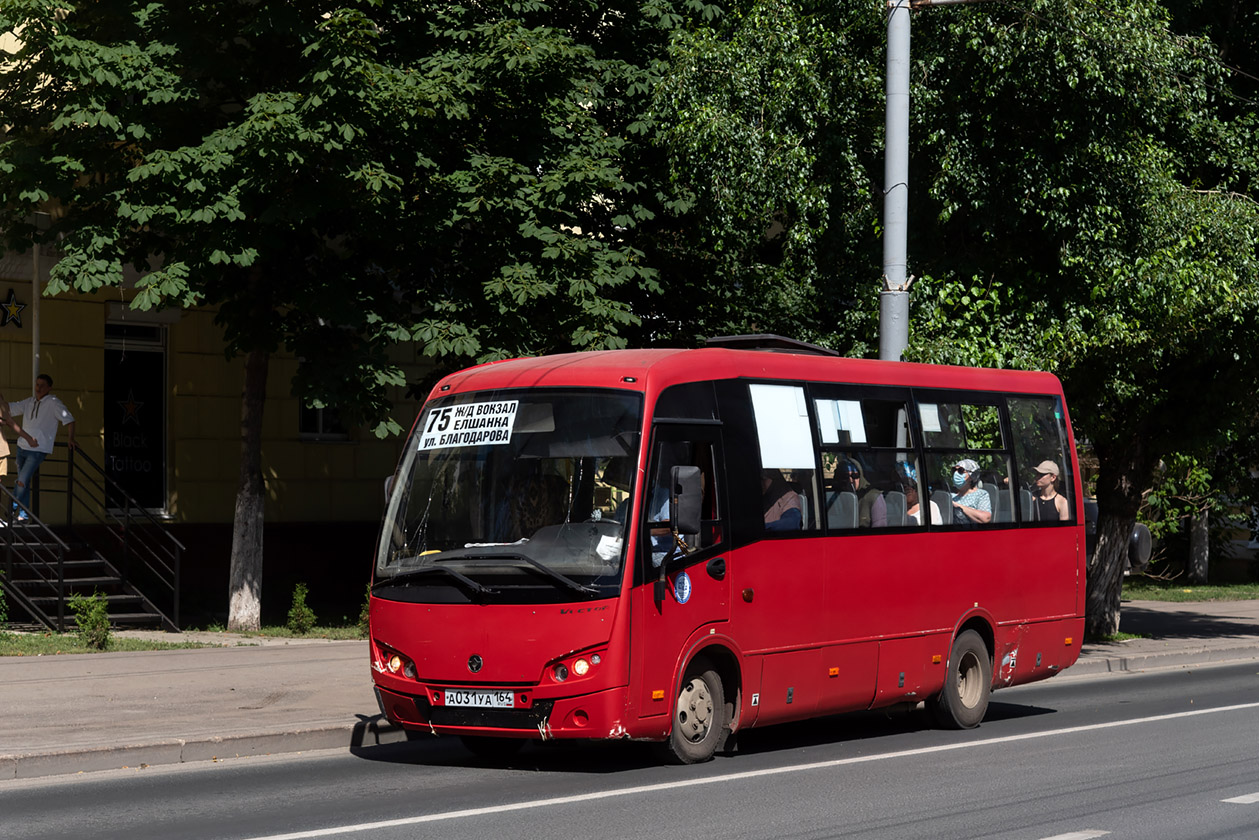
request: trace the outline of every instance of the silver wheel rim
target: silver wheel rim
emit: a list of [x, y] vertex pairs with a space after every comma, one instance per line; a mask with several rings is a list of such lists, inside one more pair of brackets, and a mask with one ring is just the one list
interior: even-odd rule
[[969, 650], [962, 656], [957, 669], [957, 695], [964, 708], [971, 709], [976, 708], [982, 695], [982, 668], [976, 654]]
[[699, 677], [693, 677], [682, 689], [678, 697], [675, 715], [675, 724], [678, 732], [686, 740], [693, 743], [701, 742], [707, 734], [712, 724], [714, 708], [712, 696], [707, 683]]

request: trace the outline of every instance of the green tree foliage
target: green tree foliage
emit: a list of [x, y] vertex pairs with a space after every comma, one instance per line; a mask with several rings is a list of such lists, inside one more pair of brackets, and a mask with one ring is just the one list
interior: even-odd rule
[[671, 33], [690, 15], [712, 14], [699, 0], [496, 2], [462, 5], [362, 0], [341, 3], [274, 0], [126, 0], [109, 4], [13, 0], [0, 6], [0, 30], [20, 33], [21, 46], [0, 59], [0, 123], [10, 127], [0, 145], [0, 224], [11, 248], [25, 248], [38, 233], [28, 220], [34, 210], [52, 210], [54, 225], [41, 236], [62, 251], [48, 288], [90, 291], [124, 284], [129, 268], [138, 272], [136, 306], [216, 306], [230, 355], [245, 356], [241, 470], [234, 533], [229, 626], [256, 630], [260, 616], [263, 482], [258, 452], [269, 355], [284, 346], [302, 359], [293, 386], [306, 401], [365, 419], [381, 434], [401, 428], [388, 415], [389, 387], [405, 384], [387, 354], [394, 342], [411, 341], [446, 367], [525, 353], [623, 346], [625, 329], [638, 321], [629, 300], [658, 281], [628, 236], [659, 201], [644, 154], [633, 149], [649, 129], [643, 118]]
[[936, 224], [920, 226], [912, 249], [928, 278], [920, 288], [914, 357], [955, 363], [1044, 368], [1062, 376], [1075, 412], [1077, 433], [1091, 440], [1099, 457], [1100, 546], [1089, 570], [1089, 630], [1098, 633], [1115, 632], [1125, 541], [1160, 458], [1177, 452], [1207, 454], [1253, 423], [1259, 378], [1256, 339], [1259, 326], [1259, 205], [1239, 191], [1251, 183], [1246, 161], [1230, 155], [1254, 140], [1244, 125], [1227, 121], [1218, 104], [1227, 76], [1210, 42], [1173, 33], [1158, 3], [1099, 2], [1035, 3], [1026, 8], [994, 7], [916, 18], [915, 46], [923, 72], [918, 94], [919, 164], [926, 193], [918, 196]]
[[708, 335], [730, 332], [776, 332], [848, 348], [860, 354], [877, 345], [870, 297], [861, 291], [878, 280], [877, 224], [882, 194], [868, 167], [881, 164], [883, 64], [879, 3], [824, 3], [807, 0], [756, 0], [728, 4], [726, 13], [676, 35], [671, 46], [669, 70], [657, 92], [654, 110], [676, 199], [667, 206], [668, 218], [647, 240], [667, 293], [642, 305], [653, 314], [653, 337], [673, 343], [693, 343]]
[[[1037, 0], [1031, 3], [944, 7], [913, 13], [909, 268], [916, 276], [908, 358], [934, 362], [1053, 370], [1064, 380], [1078, 435], [1091, 441], [1100, 460], [1101, 547], [1089, 572], [1089, 631], [1114, 633], [1126, 538], [1161, 457], [1182, 453], [1210, 460], [1245, 446], [1257, 416], [1259, 280], [1256, 276], [1255, 131], [1256, 24], [1247, 4], [1207, 4], [1192, 0]], [[681, 300], [698, 318], [676, 317], [677, 330], [766, 329], [818, 340], [859, 356], [875, 348], [882, 164], [884, 11], [878, 4], [812, 4], [804, 0], [744, 0], [708, 26], [677, 36], [657, 104], [680, 205], [681, 252], [707, 281]]]
[[[446, 368], [524, 353], [657, 342], [686, 343], [727, 331], [778, 331], [868, 356], [876, 345], [883, 130], [884, 3], [730, 0], [719, 7], [692, 0], [431, 3], [131, 2], [84, 4], [13, 0], [0, 7], [0, 24], [21, 31], [25, 45], [0, 71], [0, 120], [11, 127], [0, 147], [1, 225], [15, 247], [35, 234], [24, 219], [36, 208], [53, 208], [62, 253], [52, 286], [89, 290], [121, 283], [125, 265], [140, 269], [138, 305], [216, 305], [232, 351], [246, 356], [245, 440], [237, 519], [242, 554], [261, 554], [261, 475], [249, 431], [258, 427], [268, 354], [283, 345], [302, 355], [297, 392], [385, 424], [388, 387], [401, 379], [384, 355], [392, 342], [411, 341]], [[910, 194], [910, 272], [917, 275], [909, 356], [926, 361], [1051, 369], [1064, 379], [1077, 431], [1093, 443], [1100, 462], [1101, 547], [1089, 575], [1089, 630], [1114, 632], [1125, 538], [1159, 459], [1176, 452], [1206, 463], [1247, 449], [1257, 417], [1259, 280], [1256, 276], [1256, 12], [1237, 0], [1035, 0], [937, 8], [914, 13]], [[259, 568], [250, 566], [236, 587], [257, 587]]]

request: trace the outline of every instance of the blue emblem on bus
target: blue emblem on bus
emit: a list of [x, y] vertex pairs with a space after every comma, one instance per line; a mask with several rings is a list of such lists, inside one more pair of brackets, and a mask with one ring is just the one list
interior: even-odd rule
[[675, 600], [680, 604], [685, 604], [690, 598], [692, 591], [692, 582], [687, 572], [681, 570], [676, 577], [674, 583], [674, 590]]

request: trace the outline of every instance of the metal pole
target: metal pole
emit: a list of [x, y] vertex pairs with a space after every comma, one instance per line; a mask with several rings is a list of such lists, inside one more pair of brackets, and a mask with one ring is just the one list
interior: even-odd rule
[[884, 197], [883, 283], [880, 295], [880, 320], [879, 359], [899, 361], [908, 342], [909, 281], [907, 277], [907, 211], [910, 44], [910, 0], [888, 0], [886, 76], [886, 131]]
[[180, 622], [181, 578], [181, 549], [176, 545], [174, 556], [174, 563], [173, 586], [174, 592], [173, 621], [177, 632], [181, 626]]
[[67, 465], [66, 488], [66, 523], [67, 527], [73, 527], [73, 504], [75, 488], [74, 487], [74, 474], [75, 470], [74, 455], [75, 451], [67, 446]]
[[58, 591], [57, 608], [57, 619], [58, 631], [64, 633], [65, 631], [65, 608], [66, 602], [64, 562], [65, 560], [65, 547], [59, 546], [57, 550], [57, 587]]

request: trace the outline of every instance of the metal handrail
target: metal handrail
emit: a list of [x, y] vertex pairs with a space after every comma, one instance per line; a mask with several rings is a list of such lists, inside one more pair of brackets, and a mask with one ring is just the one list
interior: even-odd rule
[[[88, 545], [94, 542], [81, 534], [80, 525], [100, 526], [99, 534], [108, 535], [108, 541], [118, 561], [114, 570], [122, 582], [142, 597], [169, 628], [178, 630], [180, 626], [181, 588], [181, 559], [186, 546], [168, 531], [164, 523], [141, 505], [92, 458], [77, 448], [68, 449], [65, 461], [49, 459], [44, 464], [65, 464], [65, 476], [49, 473], [45, 479], [65, 479], [65, 489], [34, 485], [42, 493], [66, 492], [66, 526]], [[132, 560], [139, 562], [136, 568], [145, 570], [165, 600], [169, 598], [169, 614], [137, 586], [131, 575]]]
[[[98, 505], [84, 506], [100, 524], [120, 526], [121, 533], [107, 528], [122, 556], [121, 576], [127, 578], [131, 559], [135, 557], [169, 590], [172, 600], [172, 616], [161, 615], [177, 629], [180, 625], [181, 558], [186, 546], [166, 529], [166, 525], [140, 504], [94, 460], [80, 450], [71, 450], [67, 460], [67, 524], [73, 529], [75, 488], [90, 496]], [[152, 528], [135, 528], [133, 520]], [[86, 474], [94, 474], [95, 483], [82, 477]], [[76, 464], [85, 464], [90, 470], [76, 469]]]
[[[5, 575], [0, 580], [0, 585], [14, 601], [47, 626], [54, 627], [60, 632], [65, 632], [65, 557], [70, 547], [17, 499], [7, 487], [0, 485], [0, 502], [4, 507], [4, 517], [0, 524], [0, 541], [4, 543]], [[45, 585], [55, 588], [58, 594], [58, 607], [55, 619], [35, 603], [14, 582], [13, 575], [15, 560], [19, 561]], [[16, 537], [18, 533], [39, 535], [35, 538], [18, 543]], [[19, 529], [16, 524], [18, 513], [26, 513], [27, 519]]]

